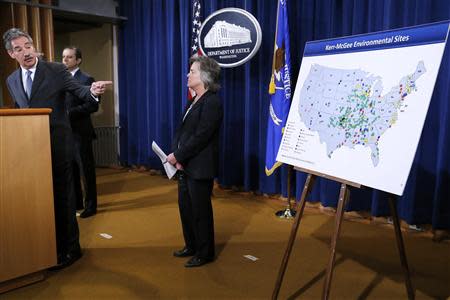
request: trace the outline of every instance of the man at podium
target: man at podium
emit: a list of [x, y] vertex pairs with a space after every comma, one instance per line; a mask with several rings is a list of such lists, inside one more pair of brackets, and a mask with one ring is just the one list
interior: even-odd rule
[[20, 67], [7, 78], [7, 86], [17, 108], [51, 108], [50, 121], [50, 129], [55, 217], [57, 252], [57, 268], [63, 268], [70, 265], [80, 258], [82, 254], [79, 242], [79, 233], [75, 210], [75, 202], [72, 167], [73, 155], [73, 139], [65, 101], [65, 93], [69, 92], [86, 101], [98, 101], [98, 96], [104, 93], [107, 84], [112, 82], [95, 82], [89, 87], [83, 86], [74, 79], [63, 64], [44, 61], [35, 50], [32, 39], [28, 33], [16, 28], [12, 28], [5, 32], [3, 36], [4, 45], [9, 55], [19, 63]]

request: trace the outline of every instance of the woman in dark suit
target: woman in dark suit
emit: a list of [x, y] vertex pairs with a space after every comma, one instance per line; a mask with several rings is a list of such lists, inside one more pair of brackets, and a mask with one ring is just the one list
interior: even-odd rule
[[174, 252], [174, 256], [179, 257], [194, 256], [185, 263], [185, 267], [198, 267], [215, 259], [213, 212], [211, 202], [211, 196], [214, 178], [217, 172], [218, 164], [219, 133], [223, 115], [223, 108], [217, 92], [219, 90], [220, 68], [216, 61], [204, 56], [193, 56], [190, 60], [190, 71], [188, 75], [188, 87], [195, 92], [195, 96], [187, 106], [173, 142], [173, 152], [167, 157], [167, 161], [176, 166], [179, 171], [178, 184], [178, 201], [185, 245], [183, 249]]

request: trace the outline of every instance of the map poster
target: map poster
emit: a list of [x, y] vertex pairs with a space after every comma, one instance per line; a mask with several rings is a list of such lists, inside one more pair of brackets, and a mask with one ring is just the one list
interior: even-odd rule
[[449, 30], [449, 21], [374, 33], [327, 40], [308, 42], [305, 47], [304, 54], [291, 107], [276, 160], [299, 168], [341, 179], [395, 194], [402, 195], [413, 161], [438, 73]]

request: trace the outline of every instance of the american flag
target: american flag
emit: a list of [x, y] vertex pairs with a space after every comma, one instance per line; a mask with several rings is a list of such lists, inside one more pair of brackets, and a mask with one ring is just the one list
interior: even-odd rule
[[[191, 49], [190, 54], [191, 56], [195, 54], [200, 55], [202, 55], [201, 48], [200, 50], [199, 43], [199, 35], [202, 22], [202, 7], [201, 0], [193, 0], [192, 21], [191, 44]], [[195, 94], [193, 95], [189, 89], [188, 90], [188, 100], [190, 101], [194, 98]]]
[[199, 45], [199, 34], [202, 22], [202, 5], [201, 0], [194, 0], [193, 3], [192, 25], [191, 40], [191, 55], [198, 54], [198, 55], [202, 55]]

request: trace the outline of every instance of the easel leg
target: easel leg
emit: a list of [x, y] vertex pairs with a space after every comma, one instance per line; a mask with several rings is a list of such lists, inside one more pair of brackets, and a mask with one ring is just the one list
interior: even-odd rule
[[279, 271], [272, 296], [272, 299], [277, 299], [282, 282], [287, 266], [288, 261], [291, 253], [298, 229], [304, 210], [307, 195], [311, 192], [316, 176], [309, 174], [306, 180], [300, 201], [297, 205], [296, 209], [297, 213], [295, 217], [294, 222], [292, 226], [290, 235], [283, 259]]
[[349, 192], [348, 188], [346, 184], [342, 184], [341, 186], [339, 198], [338, 202], [338, 206], [335, 219], [335, 228], [334, 233], [332, 237], [330, 253], [329, 261], [327, 269], [327, 273], [322, 296], [323, 299], [328, 299], [329, 297], [331, 283], [335, 261], [337, 240], [339, 236], [340, 230], [341, 225], [344, 212], [344, 208], [349, 196]]
[[388, 198], [389, 203], [393, 220], [394, 227], [398, 249], [402, 267], [405, 275], [405, 283], [408, 296], [408, 299], [414, 299], [415, 297], [414, 290], [412, 284], [408, 265], [403, 240], [396, 206], [396, 202], [393, 195], [389, 195]]

